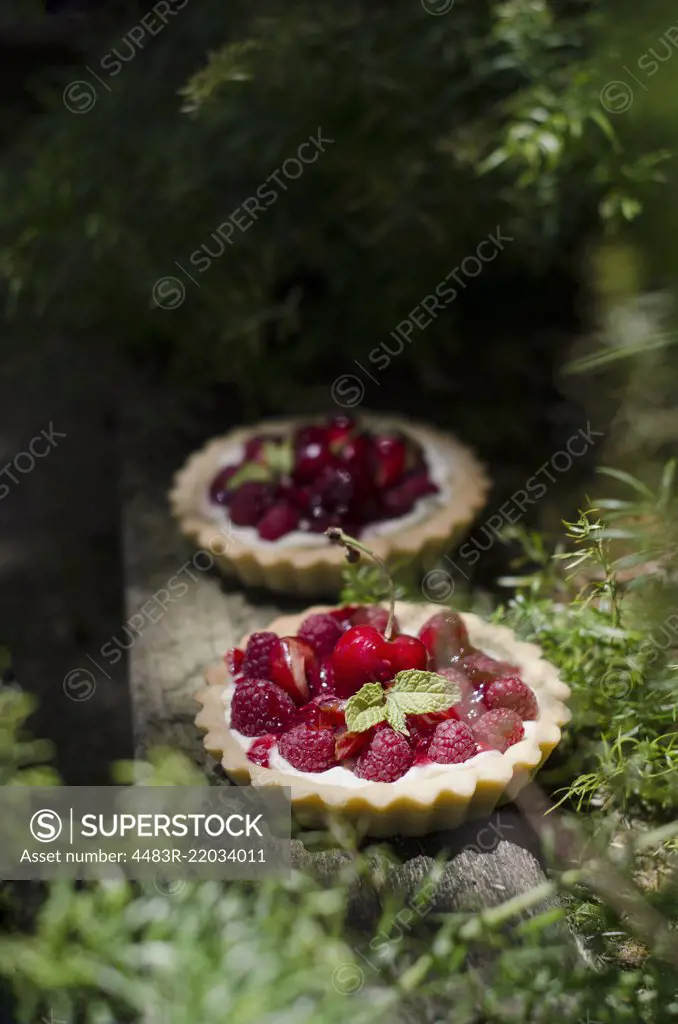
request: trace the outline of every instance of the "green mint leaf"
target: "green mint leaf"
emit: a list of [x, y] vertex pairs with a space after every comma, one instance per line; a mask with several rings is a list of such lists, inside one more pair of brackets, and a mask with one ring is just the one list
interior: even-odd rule
[[404, 713], [396, 700], [389, 700], [387, 693], [386, 716], [389, 725], [396, 731], [405, 735], [409, 735]]
[[413, 669], [400, 672], [396, 675], [394, 685], [386, 691], [387, 719], [395, 730], [408, 734], [405, 715], [429, 714], [450, 708], [461, 699], [461, 688], [452, 681], [436, 673]]
[[451, 706], [461, 700], [461, 690], [458, 684], [439, 674], [422, 670], [412, 669], [399, 672], [395, 677], [394, 684], [387, 693], [432, 694], [444, 695], [453, 699], [445, 706]]
[[246, 462], [229, 479], [227, 485], [227, 490], [234, 490], [238, 488], [243, 484], [247, 482], [267, 482], [271, 480], [271, 471], [262, 464], [254, 462]]
[[388, 709], [395, 708], [392, 715], [397, 716], [427, 714], [446, 710], [454, 705], [457, 701], [454, 695], [437, 693], [394, 691], [390, 689], [386, 696]]
[[384, 702], [384, 691], [380, 683], [366, 683], [356, 694], [349, 699], [345, 707], [346, 728], [352, 732], [361, 732], [366, 730], [386, 719], [386, 706]]
[[265, 463], [274, 474], [278, 475], [287, 476], [291, 474], [294, 464], [294, 451], [291, 437], [277, 442], [273, 441], [269, 442], [265, 442], [262, 446], [262, 455]]

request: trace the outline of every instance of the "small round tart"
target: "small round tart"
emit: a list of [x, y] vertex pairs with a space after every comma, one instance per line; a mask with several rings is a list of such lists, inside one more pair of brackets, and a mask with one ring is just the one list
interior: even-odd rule
[[423, 572], [456, 542], [484, 503], [489, 486], [487, 474], [472, 452], [451, 435], [399, 418], [364, 415], [357, 419], [346, 417], [271, 420], [218, 437], [190, 457], [176, 476], [169, 496], [172, 511], [183, 533], [202, 549], [210, 551], [221, 571], [247, 585], [306, 596], [333, 595], [341, 587], [343, 552], [328, 545], [323, 532], [330, 526], [339, 526], [368, 543], [376, 555], [387, 560], [404, 560]]
[[[206, 673], [207, 687], [195, 697], [202, 706], [195, 720], [209, 753], [220, 761], [230, 779], [244, 785], [288, 787], [296, 820], [308, 827], [324, 826], [332, 815], [348, 820], [369, 836], [420, 835], [457, 826], [466, 819], [486, 815], [501, 802], [511, 800], [525, 786], [560, 741], [561, 727], [571, 718], [565, 702], [571, 692], [537, 645], [518, 640], [510, 628], [490, 623], [473, 614], [452, 612], [437, 605], [396, 602], [393, 633], [385, 623], [389, 613], [379, 606], [312, 607], [300, 614], [276, 618], [266, 631], [251, 634]], [[355, 709], [371, 689], [375, 701], [409, 701], [404, 710], [425, 709], [399, 719], [359, 721]], [[439, 690], [437, 709], [416, 702], [433, 699], [423, 691], [450, 684], [454, 690]]]

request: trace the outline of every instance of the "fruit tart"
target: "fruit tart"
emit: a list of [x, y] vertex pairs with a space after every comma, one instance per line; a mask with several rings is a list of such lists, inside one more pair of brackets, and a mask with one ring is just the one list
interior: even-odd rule
[[207, 686], [196, 698], [202, 706], [196, 720], [208, 751], [220, 760], [228, 776], [240, 784], [288, 786], [295, 815], [300, 824], [316, 828], [334, 814], [355, 823], [364, 834], [373, 836], [420, 835], [456, 826], [467, 818], [486, 815], [500, 802], [510, 800], [525, 785], [559, 742], [561, 726], [571, 717], [564, 703], [570, 692], [538, 646], [518, 640], [509, 628], [488, 622], [474, 614], [441, 610], [439, 605], [392, 602], [390, 610], [380, 605], [309, 608], [301, 614], [277, 618], [268, 629], [248, 635], [206, 674]]
[[450, 435], [405, 420], [365, 415], [358, 419], [342, 416], [326, 419], [293, 419], [269, 421], [216, 438], [191, 457], [175, 479], [169, 502], [182, 531], [201, 548], [211, 552], [221, 570], [245, 584], [304, 595], [335, 594], [341, 585], [342, 553], [328, 546], [323, 533], [333, 526], [365, 539], [381, 558], [406, 560], [422, 570], [430, 567], [457, 538], [483, 504], [490, 482], [472, 452]]

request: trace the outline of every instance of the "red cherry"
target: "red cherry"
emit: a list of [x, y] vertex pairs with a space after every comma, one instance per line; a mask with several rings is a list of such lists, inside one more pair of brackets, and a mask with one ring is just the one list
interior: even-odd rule
[[308, 426], [299, 429], [296, 433], [294, 441], [295, 461], [292, 476], [297, 484], [311, 483], [320, 473], [327, 466], [331, 463], [332, 457], [328, 444], [326, 428], [315, 426]]
[[466, 627], [463, 620], [459, 614], [451, 611], [444, 611], [434, 615], [423, 625], [419, 632], [419, 637], [429, 652], [436, 666], [445, 666], [459, 659], [472, 650]]
[[390, 488], [399, 481], [403, 474], [405, 468], [407, 451], [404, 439], [400, 437], [388, 435], [380, 435], [373, 438], [373, 454], [376, 467], [376, 481], [379, 488], [384, 489]]
[[408, 669], [427, 669], [428, 653], [422, 641], [402, 633], [390, 641], [374, 626], [363, 625], [351, 627], [338, 640], [332, 655], [335, 688], [338, 696], [350, 697], [367, 682], [385, 682], [401, 671]]
[[346, 631], [338, 640], [332, 655], [332, 660], [336, 693], [342, 697], [350, 697], [367, 682], [387, 680], [393, 673], [388, 649], [389, 645], [384, 636], [374, 626], [356, 626]]
[[405, 670], [412, 669], [427, 670], [429, 659], [428, 651], [420, 639], [405, 634], [401, 634], [388, 642], [388, 657], [391, 662], [393, 675]]
[[326, 430], [328, 443], [332, 446], [333, 450], [337, 450], [349, 436], [356, 426], [356, 420], [347, 416], [337, 416], [330, 419]]
[[475, 687], [490, 682], [504, 675], [519, 675], [519, 668], [506, 662], [498, 660], [482, 652], [471, 649], [461, 660], [461, 666]]
[[371, 448], [370, 439], [364, 433], [348, 439], [347, 439], [340, 449], [340, 453], [343, 460], [350, 465], [358, 466], [365, 469], [369, 473], [371, 470], [370, 464]]
[[270, 541], [274, 541], [294, 530], [298, 527], [300, 517], [298, 509], [288, 501], [279, 501], [270, 507], [259, 520], [257, 528], [260, 538]]
[[228, 505], [232, 497], [234, 492], [227, 487], [229, 481], [239, 467], [238, 465], [228, 465], [221, 469], [215, 477], [210, 485], [209, 496], [211, 501], [217, 504], [224, 505]]
[[235, 492], [231, 500], [229, 514], [234, 525], [243, 526], [253, 526], [257, 524], [272, 502], [272, 488], [267, 484], [250, 481], [241, 485]]

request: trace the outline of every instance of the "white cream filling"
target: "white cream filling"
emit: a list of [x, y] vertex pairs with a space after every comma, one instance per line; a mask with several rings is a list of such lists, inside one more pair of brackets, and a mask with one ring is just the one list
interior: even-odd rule
[[[325, 771], [316, 773], [307, 773], [294, 768], [280, 753], [277, 744], [273, 744], [269, 753], [269, 767], [297, 777], [313, 778], [317, 782], [354, 788], [372, 784], [358, 776], [348, 768], [338, 765]], [[503, 757], [499, 751], [484, 751], [460, 764], [444, 764], [434, 763], [414, 765], [401, 777], [390, 785], [396, 786], [418, 780], [428, 779], [446, 773], [465, 769], [478, 763], [482, 759]], [[234, 688], [230, 682], [223, 693], [226, 722], [230, 729], [231, 733], [243, 750], [247, 751], [256, 738], [246, 736], [230, 726], [231, 712], [231, 704]], [[525, 739], [532, 739], [537, 725], [537, 721], [524, 721]]]
[[[416, 441], [421, 445], [427, 465], [430, 479], [439, 487], [438, 493], [418, 499], [414, 508], [405, 515], [366, 526], [361, 535], [361, 540], [387, 535], [413, 526], [429, 517], [433, 512], [449, 503], [452, 489], [451, 483], [456, 475], [454, 461], [448, 449], [427, 441], [423, 442], [415, 437]], [[274, 542], [259, 538], [256, 527], [236, 526], [230, 525], [230, 529], [240, 543], [253, 548], [327, 547], [327, 539], [324, 535], [298, 530], [291, 531]], [[222, 524], [230, 522], [227, 509], [214, 503], [209, 499], [209, 486], [205, 492], [201, 511], [205, 517]], [[221, 468], [241, 461], [244, 456], [244, 443], [232, 443], [224, 446], [219, 462]]]

